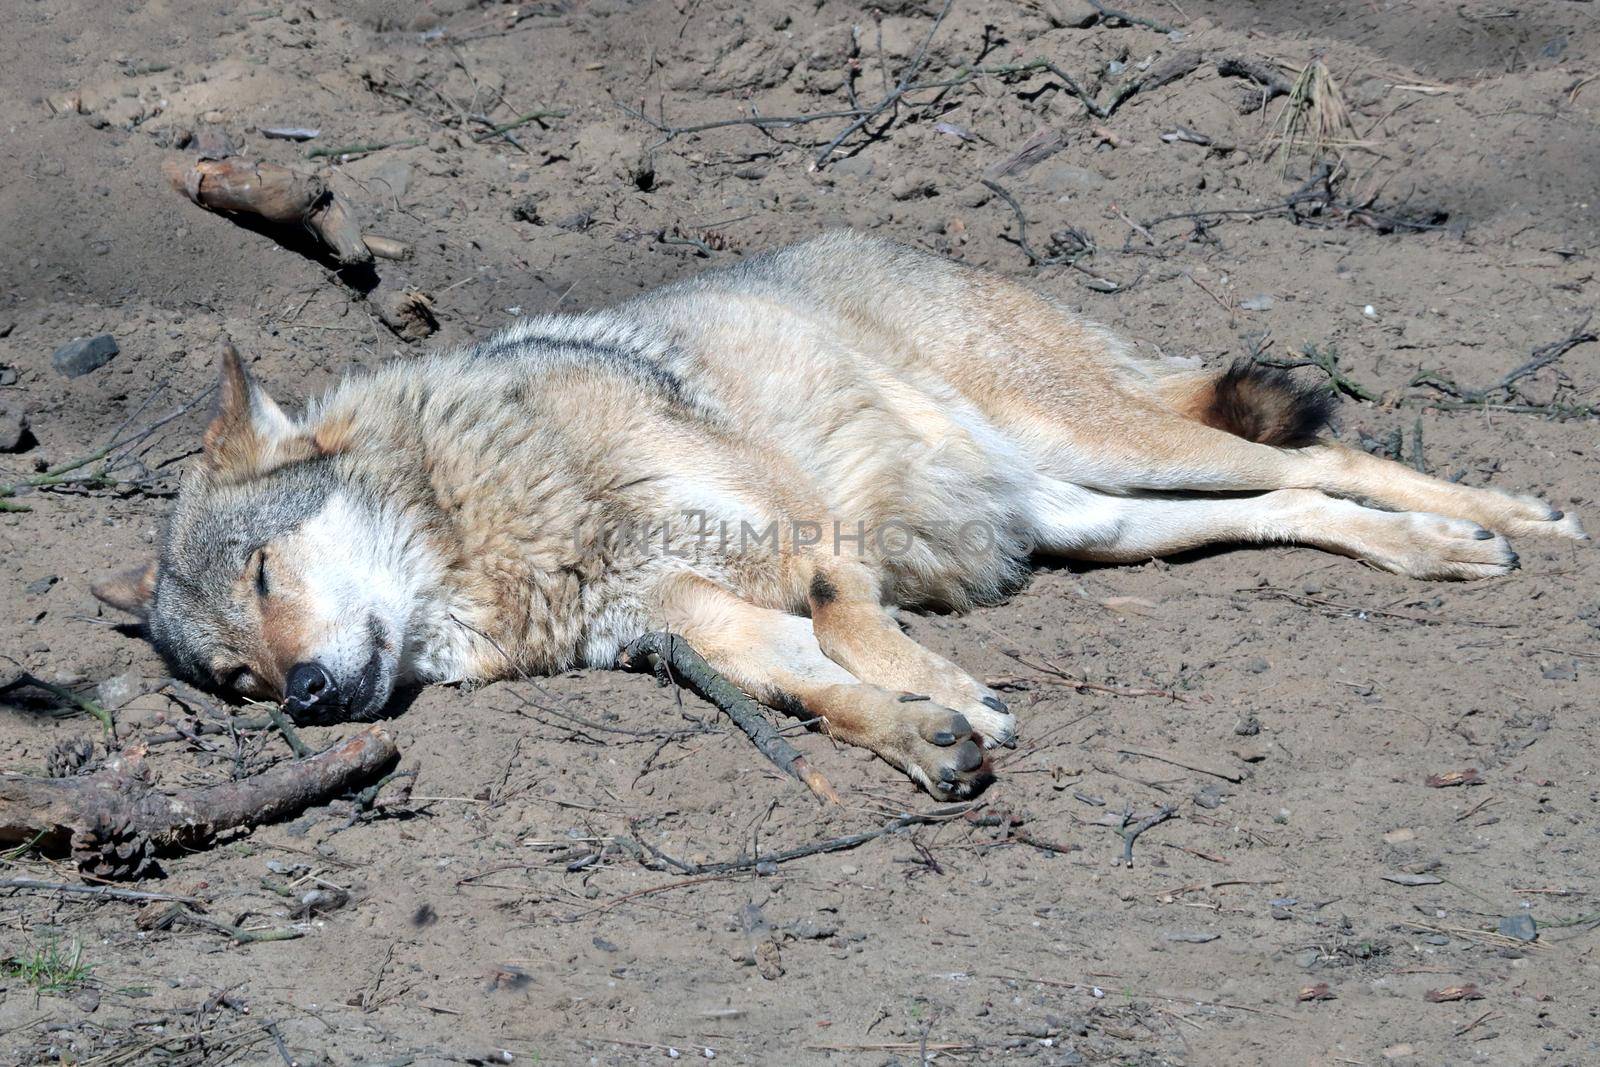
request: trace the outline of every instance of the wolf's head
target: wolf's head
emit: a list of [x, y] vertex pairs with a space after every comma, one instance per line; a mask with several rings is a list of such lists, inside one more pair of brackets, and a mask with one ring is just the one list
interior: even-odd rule
[[296, 423], [250, 378], [231, 346], [223, 355], [218, 411], [205, 433], [203, 461], [184, 477], [158, 560], [106, 577], [92, 589], [100, 600], [145, 619], [151, 638], [176, 672], [199, 684], [233, 690], [246, 696], [282, 699], [294, 712], [343, 710], [352, 717], [373, 717], [408, 673], [407, 648], [426, 568], [420, 541], [398, 506], [310, 428]]

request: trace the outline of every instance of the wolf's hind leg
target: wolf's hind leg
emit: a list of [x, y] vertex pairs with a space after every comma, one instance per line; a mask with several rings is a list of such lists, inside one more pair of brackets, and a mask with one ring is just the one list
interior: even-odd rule
[[1394, 461], [1376, 457], [1320, 437], [1296, 448], [1259, 443], [1152, 404], [1129, 398], [1126, 409], [1107, 414], [1106, 425], [1034, 420], [1011, 428], [1037, 457], [1041, 469], [1056, 480], [1110, 491], [1171, 491], [1210, 492], [1314, 489], [1403, 511], [1431, 513], [1469, 521], [1507, 536], [1549, 536], [1588, 540], [1576, 518], [1532, 496], [1464, 486], [1424, 475]]
[[1304, 544], [1367, 561], [1392, 572], [1425, 579], [1476, 579], [1503, 575], [1517, 564], [1507, 540], [1471, 522], [1436, 514], [1383, 511], [1307, 489], [1285, 489], [1256, 494], [1118, 497], [1046, 479], [1033, 498], [1031, 510], [1039, 549], [1067, 556], [1110, 562], [1138, 561], [1212, 544], [1233, 543]]
[[906, 694], [867, 684], [823, 653], [809, 619], [753, 605], [715, 584], [685, 573], [666, 579], [653, 596], [662, 626], [682, 637], [715, 669], [759, 701], [784, 712], [818, 719], [822, 728], [837, 739], [869, 749], [904, 772], [937, 798], [957, 799], [975, 795], [993, 778], [982, 751], [972, 736], [972, 725], [962, 714], [925, 696], [908, 701]]

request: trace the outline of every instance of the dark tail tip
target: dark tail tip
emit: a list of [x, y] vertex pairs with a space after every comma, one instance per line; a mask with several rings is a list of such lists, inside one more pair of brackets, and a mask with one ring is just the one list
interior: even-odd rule
[[1334, 397], [1329, 389], [1299, 382], [1285, 370], [1260, 365], [1247, 358], [1239, 358], [1214, 383], [1209, 401], [1199, 415], [1199, 421], [1256, 443], [1281, 447], [1303, 447], [1314, 443], [1331, 419]]

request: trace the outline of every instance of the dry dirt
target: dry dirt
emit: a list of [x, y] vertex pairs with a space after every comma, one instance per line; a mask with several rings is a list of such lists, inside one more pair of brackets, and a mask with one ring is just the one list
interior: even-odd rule
[[[1010, 603], [966, 617], [911, 617], [914, 636], [1009, 689], [1025, 733], [978, 817], [924, 825], [847, 850], [708, 879], [650, 867], [611, 841], [638, 837], [685, 861], [737, 860], [870, 829], [933, 804], [888, 766], [809, 734], [795, 740], [846, 797], [824, 811], [703, 704], [638, 676], [585, 672], [525, 683], [423, 690], [389, 725], [419, 781], [353, 825], [345, 803], [174, 858], [138, 889], [203, 897], [209, 918], [299, 938], [239, 945], [213, 930], [141, 930], [138, 905], [0, 889], [0, 1061], [27, 1063], [651, 1063], [675, 1057], [742, 1063], [1600, 1063], [1599, 786], [1600, 557], [1583, 545], [1525, 542], [1512, 578], [1467, 586], [1423, 585], [1304, 549], [1229, 551], [1118, 569], [1048, 566]], [[898, 82], [940, 13], [937, 0], [629, 3], [116, 3], [16, 0], [0, 43], [0, 405], [25, 408], [32, 435], [0, 461], [0, 485], [90, 452], [208, 386], [219, 342], [231, 337], [281, 399], [300, 401], [352, 369], [483, 336], [520, 314], [587, 307], [834, 225], [856, 226], [1024, 277], [1156, 350], [1218, 363], [1271, 340], [1265, 359], [1336, 351], [1349, 386], [1339, 429], [1464, 483], [1534, 491], [1596, 517], [1600, 343], [1582, 342], [1484, 407], [1415, 380], [1422, 371], [1480, 390], [1580, 327], [1594, 307], [1600, 160], [1600, 5], [1559, 0], [1380, 0], [1320, 5], [1122, 0], [1129, 12], [1179, 32], [1100, 18], [1074, 0], [957, 0], [931, 40], [919, 82], [1046, 58], [1099, 101], [1186, 49], [1205, 62], [1097, 119], [1044, 68], [914, 92], [814, 166], [849, 117], [763, 130], [740, 124], [669, 138], [626, 108], [669, 126], [871, 108]], [[70, 485], [13, 499], [33, 510], [0, 515], [0, 651], [45, 681], [111, 702], [125, 740], [195, 726], [147, 645], [88, 595], [93, 576], [147, 554], [204, 419], [203, 405], [158, 432], [111, 486]], [[166, 187], [159, 165], [222, 138], [258, 158], [322, 168], [375, 232], [409, 243], [414, 255], [377, 273], [430, 294], [441, 330], [422, 346], [399, 340], [357, 290], [297, 244], [202, 211]], [[1214, 68], [1224, 55], [1327, 64], [1353, 114], [1333, 194], [1288, 212], [1220, 213], [1282, 204], [1315, 171], [1307, 149], [1282, 159], [1269, 139], [1286, 100], [1241, 115], [1250, 84]], [[96, 723], [38, 687], [0, 693], [0, 767], [36, 774], [59, 739], [100, 734]], [[288, 756], [275, 734], [157, 743], [149, 759], [164, 785], [214, 780]], [[1040, 130], [1061, 134], [1060, 151], [1002, 178], [1041, 257], [1071, 225], [1097, 249], [1076, 266], [1030, 266], [1013, 210], [980, 181]], [[107, 366], [71, 380], [51, 368], [59, 344], [104, 332], [121, 346]], [[1140, 837], [1130, 870], [1104, 817], [1171, 804], [1178, 815]], [[0, 877], [77, 881], [67, 861], [9, 853]], [[350, 891], [347, 904], [306, 917], [300, 896], [328, 883]], [[54, 949], [80, 971], [32, 981], [20, 965]], [[311, 162], [307, 149], [390, 142], [395, 147]], [[1536, 942], [1495, 935], [1502, 918], [1534, 918]], [[492, 137], [485, 131], [539, 108], [566, 113]], [[1482, 784], [1430, 789], [1428, 776], [1470, 768]], [[1178, 698], [1075, 690], [1061, 675]], [[304, 144], [265, 138], [278, 125], [320, 129]], [[1430, 992], [1471, 985], [1479, 999], [1433, 1002]], [[305, 731], [320, 747], [349, 726]]]

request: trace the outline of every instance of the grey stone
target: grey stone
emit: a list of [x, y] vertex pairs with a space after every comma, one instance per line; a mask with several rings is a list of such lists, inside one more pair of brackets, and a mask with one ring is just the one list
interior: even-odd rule
[[1052, 26], [1066, 28], [1088, 28], [1101, 18], [1101, 12], [1085, 0], [1051, 0], [1042, 6], [1042, 10]]
[[0, 402], [0, 452], [14, 452], [22, 450], [30, 440], [29, 425], [26, 413], [20, 404]]
[[25, 592], [31, 596], [41, 596], [60, 580], [59, 576], [52, 574], [41, 577], [25, 586]]
[[110, 710], [117, 710], [144, 693], [147, 689], [146, 679], [136, 672], [131, 671], [105, 679], [100, 682], [97, 689], [100, 704]]
[[52, 365], [60, 373], [67, 377], [79, 377], [102, 367], [119, 353], [119, 346], [111, 334], [104, 334], [89, 338], [76, 338], [57, 348], [52, 357]]
[[1523, 913], [1504, 917], [1499, 920], [1497, 929], [1500, 934], [1527, 942], [1532, 942], [1538, 938], [1538, 931], [1534, 920], [1531, 915]]

